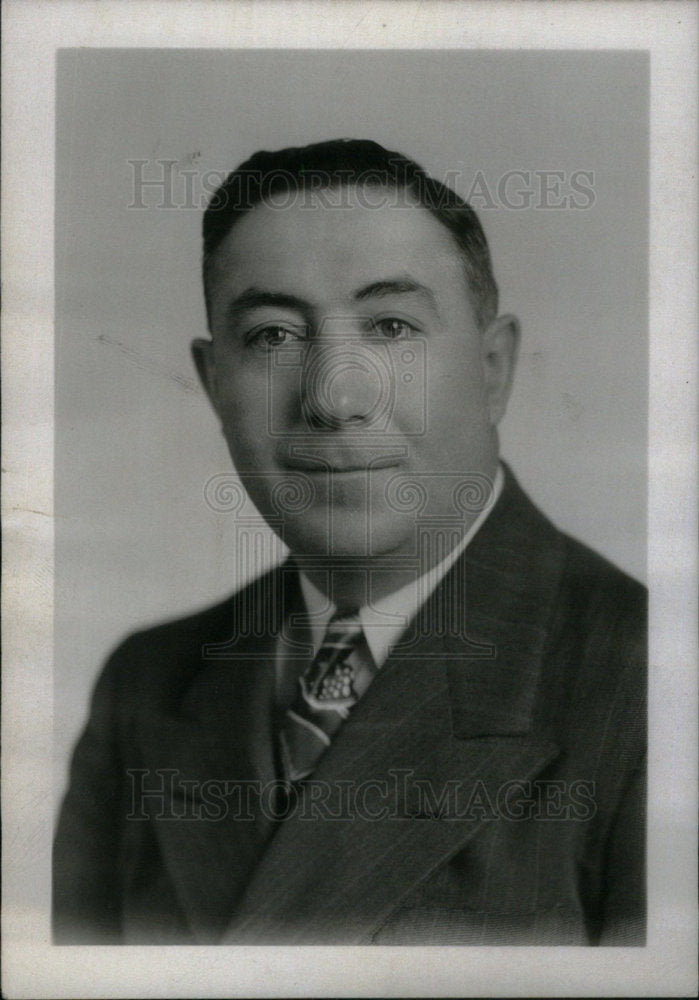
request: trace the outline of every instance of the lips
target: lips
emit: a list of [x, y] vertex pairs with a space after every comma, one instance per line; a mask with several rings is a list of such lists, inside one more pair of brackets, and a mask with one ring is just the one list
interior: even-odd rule
[[354, 455], [346, 455], [340, 456], [325, 453], [315, 456], [305, 456], [291, 459], [284, 462], [284, 467], [289, 471], [322, 474], [342, 474], [371, 471], [379, 469], [392, 468], [400, 464], [400, 456]]

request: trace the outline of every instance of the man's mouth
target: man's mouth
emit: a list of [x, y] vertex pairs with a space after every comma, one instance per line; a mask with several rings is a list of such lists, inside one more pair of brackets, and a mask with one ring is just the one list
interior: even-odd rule
[[335, 475], [344, 475], [356, 473], [365, 473], [380, 469], [395, 468], [400, 464], [401, 460], [400, 456], [355, 456], [333, 457], [324, 453], [323, 455], [292, 458], [283, 463], [285, 468], [289, 471], [302, 472], [306, 474]]

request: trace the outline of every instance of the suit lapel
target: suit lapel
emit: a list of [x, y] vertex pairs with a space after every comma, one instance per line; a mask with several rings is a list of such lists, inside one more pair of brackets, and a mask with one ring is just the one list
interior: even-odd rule
[[[277, 570], [236, 595], [217, 629], [192, 638], [191, 658], [199, 664], [173, 714], [145, 720], [140, 737], [146, 773], [144, 788], [164, 787], [162, 812], [157, 795], [145, 800], [169, 875], [193, 933], [202, 942], [214, 939], [230, 916], [271, 833], [273, 822], [258, 808], [259, 790], [275, 779], [273, 724], [277, 632], [289, 605], [284, 602], [282, 570]], [[230, 636], [247, 631], [243, 639], [231, 643]], [[251, 619], [258, 623], [257, 634], [250, 634]]]
[[[455, 572], [446, 579], [443, 600], [451, 609], [451, 626], [445, 635], [445, 650], [450, 667], [448, 671], [455, 737], [467, 738], [484, 735], [531, 733], [536, 726], [535, 708], [546, 695], [542, 667], [553, 616], [556, 610], [563, 559], [563, 538], [524, 495], [509, 469], [505, 466], [505, 489], [492, 514], [469, 546]], [[459, 669], [459, 654], [465, 633], [470, 647], [479, 649], [479, 656], [467, 657], [467, 668]]]
[[224, 941], [231, 943], [367, 943], [404, 896], [468, 843], [479, 830], [506, 782], [530, 780], [558, 755], [558, 747], [533, 725], [544, 648], [560, 570], [559, 536], [531, 506], [508, 474], [506, 489], [488, 521], [418, 615], [412, 641], [397, 647], [319, 764], [294, 812], [277, 831], [250, 883]]

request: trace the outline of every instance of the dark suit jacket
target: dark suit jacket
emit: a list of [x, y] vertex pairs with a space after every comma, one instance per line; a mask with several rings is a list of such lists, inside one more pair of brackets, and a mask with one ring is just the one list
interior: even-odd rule
[[55, 933], [57, 942], [363, 944], [643, 944], [644, 934], [645, 593], [642, 587], [581, 545], [558, 532], [528, 500], [508, 472], [505, 489], [488, 520], [416, 619], [412, 646], [395, 649], [325, 755], [289, 818], [275, 822], [275, 731], [279, 720], [273, 697], [275, 635], [299, 596], [295, 571], [277, 569], [212, 610], [134, 635], [114, 653], [97, 683], [88, 724], [75, 752], [55, 843], [54, 872]]

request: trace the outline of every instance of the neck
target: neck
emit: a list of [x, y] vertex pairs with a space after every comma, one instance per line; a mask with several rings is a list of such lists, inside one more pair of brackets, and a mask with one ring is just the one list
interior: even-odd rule
[[319, 591], [325, 594], [339, 608], [357, 608], [372, 604], [397, 591], [430, 571], [448, 557], [461, 543], [474, 518], [469, 525], [455, 525], [448, 528], [440, 527], [420, 533], [420, 552], [407, 554], [391, 552], [369, 558], [344, 556], [337, 557], [326, 567], [319, 567], [317, 558], [294, 554], [295, 562]]

